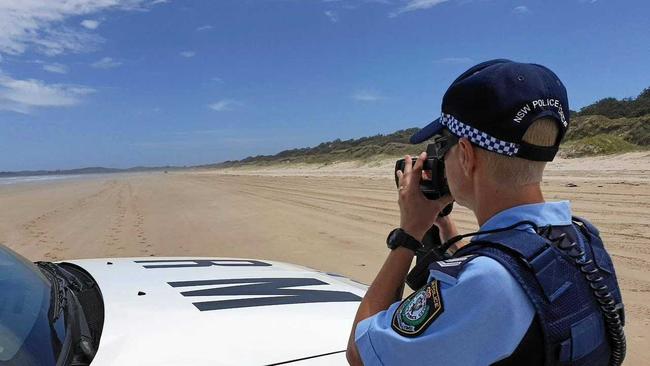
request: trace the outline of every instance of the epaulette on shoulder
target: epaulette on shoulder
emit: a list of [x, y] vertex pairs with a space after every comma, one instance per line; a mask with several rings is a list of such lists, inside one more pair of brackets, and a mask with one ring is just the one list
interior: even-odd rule
[[450, 276], [457, 279], [465, 264], [474, 259], [478, 255], [467, 255], [459, 257], [447, 259], [445, 260], [433, 262], [428, 267], [429, 271], [436, 271]]

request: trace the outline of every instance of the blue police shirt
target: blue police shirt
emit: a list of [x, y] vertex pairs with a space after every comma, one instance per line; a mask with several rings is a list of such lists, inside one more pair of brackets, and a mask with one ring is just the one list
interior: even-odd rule
[[[439, 280], [440, 297], [445, 308], [422, 333], [414, 337], [406, 337], [397, 333], [391, 326], [393, 315], [402, 302], [395, 302], [387, 309], [359, 322], [355, 332], [355, 341], [364, 365], [402, 365], [406, 364], [467, 365], [488, 365], [510, 356], [515, 350], [534, 319], [535, 309], [519, 284], [501, 264], [489, 257], [476, 257], [465, 264], [457, 279], [439, 271], [430, 271], [429, 281]], [[516, 206], [497, 213], [481, 226], [480, 231], [506, 227], [523, 220], [529, 220], [539, 225], [571, 225], [571, 210], [569, 201], [561, 201]], [[518, 230], [534, 230], [529, 226], [522, 225]], [[471, 240], [478, 240], [483, 236], [478, 234]]]

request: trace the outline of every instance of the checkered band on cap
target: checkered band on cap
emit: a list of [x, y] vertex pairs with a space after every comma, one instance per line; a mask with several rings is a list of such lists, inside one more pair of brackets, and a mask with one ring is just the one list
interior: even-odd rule
[[451, 115], [443, 113], [440, 120], [442, 124], [448, 128], [454, 135], [461, 137], [466, 137], [473, 143], [490, 151], [509, 156], [514, 156], [519, 151], [519, 144], [504, 141], [491, 136], [490, 135], [464, 123], [458, 120]]

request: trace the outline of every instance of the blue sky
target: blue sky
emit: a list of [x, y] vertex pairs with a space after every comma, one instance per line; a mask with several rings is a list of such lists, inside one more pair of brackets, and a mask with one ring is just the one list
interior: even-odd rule
[[645, 1], [569, 0], [508, 1], [498, 0], [16, 0], [0, 2], [0, 171], [31, 169], [62, 169], [89, 166], [129, 167], [139, 165], [194, 165], [272, 153], [288, 148], [310, 146], [328, 140], [372, 135], [425, 124], [439, 114], [440, 100], [451, 80], [473, 64], [496, 57], [544, 64], [554, 70], [567, 85], [572, 110], [604, 97], [633, 97], [650, 85], [650, 3]]

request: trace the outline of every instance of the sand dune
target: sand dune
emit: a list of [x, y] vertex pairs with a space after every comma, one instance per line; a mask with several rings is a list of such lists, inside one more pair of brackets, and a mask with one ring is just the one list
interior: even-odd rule
[[[74, 258], [156, 255], [175, 256], [228, 256], [266, 258], [297, 263], [327, 271], [340, 273], [366, 283], [370, 282], [388, 252], [384, 243], [387, 232], [399, 223], [394, 184], [391, 174], [392, 161], [362, 166], [350, 163], [318, 168], [298, 167], [210, 171], [165, 174], [161, 173], [110, 175], [83, 179], [0, 186], [0, 241], [32, 260], [55, 260]], [[645, 152], [615, 157], [561, 160], [551, 165], [543, 186], [547, 200], [572, 199], [575, 214], [585, 216], [598, 225], [615, 262], [624, 296], [628, 319], [626, 329], [629, 341], [628, 365], [650, 365], [650, 357], [644, 350], [650, 347], [650, 190], [650, 155]], [[463, 233], [477, 228], [473, 215], [465, 209], [456, 206], [453, 215]]]

